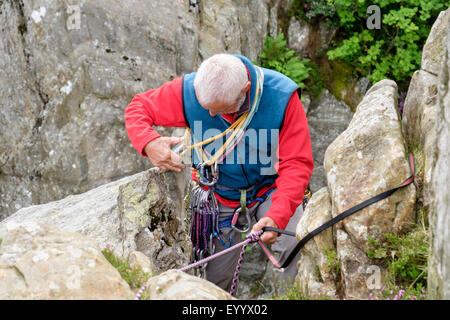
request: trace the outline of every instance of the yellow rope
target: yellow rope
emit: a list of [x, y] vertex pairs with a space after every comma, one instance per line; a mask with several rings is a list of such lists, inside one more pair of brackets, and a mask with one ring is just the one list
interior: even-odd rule
[[[223, 132], [217, 135], [200, 142], [191, 145], [187, 145], [186, 143], [190, 134], [190, 129], [186, 127], [185, 136], [184, 134], [185, 148], [186, 150], [179, 155], [182, 157], [187, 150], [191, 150], [195, 148], [199, 148], [204, 162], [207, 162], [207, 165], [211, 165], [215, 163], [220, 156], [224, 153], [226, 148], [237, 134], [242, 127], [249, 113], [250, 112], [246, 112], [238, 119], [230, 125], [230, 127]], [[211, 159], [208, 159], [204, 153], [202, 146], [209, 143], [214, 141], [226, 135], [231, 132], [232, 132], [231, 136], [227, 139], [223, 146], [217, 151]]]

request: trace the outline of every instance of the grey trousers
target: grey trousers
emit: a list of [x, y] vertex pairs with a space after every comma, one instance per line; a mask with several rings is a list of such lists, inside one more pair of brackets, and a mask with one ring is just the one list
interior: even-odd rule
[[[232, 279], [234, 274], [241, 250], [237, 249], [215, 259], [209, 262], [206, 268], [206, 279], [223, 289], [229, 291], [232, 284]], [[282, 263], [287, 257], [297, 243], [296, 237], [281, 235], [271, 247], [271, 251], [277, 254], [278, 261]], [[249, 209], [250, 215], [257, 220], [261, 219], [268, 211], [272, 203], [272, 192], [266, 200], [258, 206], [254, 206]], [[286, 269], [279, 273], [279, 281], [293, 282], [297, 272], [297, 262], [300, 257], [300, 252]], [[223, 228], [221, 237], [228, 247], [230, 236], [233, 244], [243, 241], [242, 234], [230, 228]], [[299, 205], [287, 225], [286, 230], [294, 232], [299, 221], [303, 214], [303, 210], [302, 205]], [[234, 213], [235, 208], [227, 207], [219, 203], [219, 221], [221, 221]], [[217, 241], [214, 253], [222, 251], [226, 248]], [[241, 215], [238, 221], [241, 224], [246, 224], [245, 216]]]

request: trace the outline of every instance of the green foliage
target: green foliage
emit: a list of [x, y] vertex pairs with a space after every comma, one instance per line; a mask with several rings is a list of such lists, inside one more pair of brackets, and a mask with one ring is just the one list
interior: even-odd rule
[[146, 282], [152, 275], [143, 271], [142, 269], [138, 268], [131, 268], [130, 264], [124, 259], [122, 259], [114, 255], [111, 249], [108, 247], [101, 251], [104, 256], [119, 272], [122, 278], [129, 284], [130, 288], [139, 288], [146, 283]]
[[[355, 76], [364, 76], [370, 79], [372, 83], [387, 78], [395, 80], [399, 86], [399, 91], [406, 91], [408, 84], [413, 72], [420, 68], [422, 49], [429, 34], [432, 25], [440, 11], [444, 10], [450, 6], [450, 0], [295, 0], [290, 0], [290, 8], [286, 14], [308, 21], [313, 24], [320, 20], [324, 20], [330, 25], [338, 27], [336, 39], [327, 53], [329, 60], [340, 59], [352, 65], [355, 70]], [[368, 30], [367, 23], [368, 16], [367, 9], [371, 5], [376, 5], [380, 8], [381, 18], [381, 29]]]
[[305, 294], [302, 291], [298, 282], [294, 282], [293, 284], [287, 284], [283, 281], [282, 283], [284, 290], [285, 293], [281, 294], [274, 294], [272, 297], [273, 300], [309, 300], [309, 297]]
[[304, 0], [300, 1], [296, 0], [289, 0], [290, 4], [290, 14], [298, 17], [313, 23], [314, 19], [323, 17], [330, 18], [334, 17], [336, 14], [334, 6], [329, 5], [326, 0]]
[[[303, 292], [300, 286], [300, 282], [288, 283], [288, 284], [284, 281], [282, 281], [282, 284], [284, 293], [282, 294], [274, 294], [272, 297], [273, 300], [311, 300], [309, 296]], [[330, 298], [328, 296], [324, 296], [317, 299], [320, 300], [329, 300]]]
[[387, 289], [382, 292], [383, 297], [387, 298], [391, 296], [394, 298], [396, 290], [398, 297], [404, 299], [419, 298], [424, 296], [424, 288], [426, 288], [427, 274], [427, 262], [429, 250], [429, 238], [428, 231], [422, 226], [416, 228], [406, 235], [401, 236], [393, 234], [386, 234], [386, 240], [382, 243], [370, 237], [368, 243], [369, 247], [366, 251], [367, 256], [378, 261], [378, 263], [386, 265], [388, 273], [385, 278]]
[[[338, 46], [328, 52], [329, 59], [341, 59], [352, 64], [361, 75], [367, 76], [373, 83], [387, 77], [403, 84], [409, 79], [414, 71], [420, 68], [421, 58], [421, 50], [431, 29], [432, 24], [441, 10], [450, 6], [450, 1], [434, 0], [373, 0], [369, 1], [363, 0], [321, 0], [334, 8], [336, 14], [335, 19], [340, 27], [340, 37], [342, 41]], [[374, 4], [381, 8], [381, 29], [369, 30], [366, 25], [366, 20], [368, 16], [366, 12], [368, 6]]]
[[324, 251], [325, 257], [326, 255], [327, 267], [329, 272], [334, 272], [335, 274], [339, 274], [341, 270], [339, 260], [337, 256], [337, 252], [334, 250], [325, 249]]
[[267, 37], [262, 51], [259, 56], [261, 62], [260, 66], [277, 71], [285, 75], [297, 83], [303, 89], [305, 85], [304, 82], [308, 77], [311, 67], [309, 66], [310, 60], [306, 59], [300, 60], [300, 57], [295, 55], [295, 51], [287, 48], [283, 33], [278, 34], [275, 38]]

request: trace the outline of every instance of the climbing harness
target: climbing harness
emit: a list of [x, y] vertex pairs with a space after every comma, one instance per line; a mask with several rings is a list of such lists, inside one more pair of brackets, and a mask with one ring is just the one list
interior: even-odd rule
[[[233, 295], [237, 286], [238, 276], [246, 246], [250, 243], [258, 242], [261, 247], [272, 263], [279, 269], [287, 267], [305, 244], [316, 235], [340, 221], [353, 214], [374, 203], [387, 198], [396, 191], [413, 183], [415, 176], [415, 167], [413, 154], [409, 153], [409, 163], [411, 175], [399, 185], [392, 189], [385, 191], [350, 208], [336, 216], [306, 235], [303, 239], [301, 239], [283, 263], [279, 263], [276, 259], [265, 246], [260, 239], [260, 235], [266, 231], [272, 231], [291, 236], [297, 236], [294, 232], [285, 231], [277, 228], [265, 227], [261, 230], [255, 233], [251, 233], [247, 235], [246, 239], [242, 242], [229, 247], [222, 251], [195, 262], [178, 270], [187, 271], [193, 268], [198, 267], [214, 259], [238, 248], [242, 247], [240, 255], [233, 278], [230, 293]], [[134, 300], [139, 300], [147, 286], [147, 282], [140, 289], [136, 295]]]

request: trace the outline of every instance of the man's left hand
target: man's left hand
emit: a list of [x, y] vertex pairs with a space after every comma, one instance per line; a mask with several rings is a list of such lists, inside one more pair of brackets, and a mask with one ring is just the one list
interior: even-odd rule
[[[268, 217], [264, 217], [258, 221], [253, 227], [251, 232], [255, 233], [260, 230], [264, 227], [271, 227], [278, 228], [277, 224], [276, 224], [272, 218]], [[269, 231], [265, 231], [261, 236], [260, 238], [263, 243], [268, 244], [273, 244], [276, 240], [278, 236], [278, 232]]]

